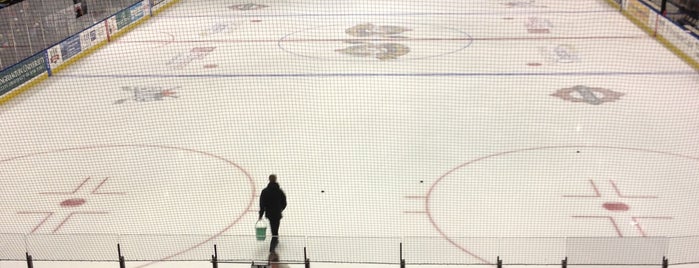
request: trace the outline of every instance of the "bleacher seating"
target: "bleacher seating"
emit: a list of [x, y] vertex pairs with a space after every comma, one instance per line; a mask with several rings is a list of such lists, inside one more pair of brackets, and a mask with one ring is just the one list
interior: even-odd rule
[[0, 9], [23, 1], [24, 0], [0, 0]]

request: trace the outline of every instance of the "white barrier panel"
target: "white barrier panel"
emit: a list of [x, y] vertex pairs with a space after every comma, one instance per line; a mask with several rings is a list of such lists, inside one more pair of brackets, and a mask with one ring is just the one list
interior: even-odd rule
[[98, 45], [107, 40], [111, 36], [132, 24], [146, 18], [148, 7], [148, 0], [144, 0], [119, 12], [115, 15], [75, 35], [70, 37], [58, 44], [48, 49], [47, 53], [50, 69], [56, 69], [68, 60], [83, 53], [92, 47]]
[[69, 59], [82, 53], [88, 49], [107, 40], [107, 35], [104, 22], [101, 22], [93, 26], [78, 34], [68, 38], [62, 42], [48, 49], [47, 50], [47, 54], [50, 68], [55, 69], [63, 64]]
[[640, 2], [640, 0], [628, 0], [626, 4], [626, 9], [629, 13], [629, 14], [642, 23], [646, 26], [650, 27], [652, 29], [654, 28], [654, 24], [650, 24], [651, 15], [655, 15], [655, 13], [650, 10], [647, 6]]
[[660, 266], [667, 250], [669, 242], [669, 238], [663, 237], [571, 237], [566, 239], [566, 250], [569, 264], [625, 265], [653, 265]]
[[107, 23], [106, 29], [107, 28], [109, 33], [109, 37], [110, 36], [116, 33], [118, 29], [117, 28], [116, 16], [113, 16], [104, 21]]
[[695, 38], [694, 36], [663, 16], [658, 16], [657, 23], [656, 33], [666, 39], [675, 46], [681, 51], [688, 55], [691, 59], [695, 61], [699, 61], [699, 39]]
[[176, 0], [153, 0], [153, 4], [152, 9], [153, 12], [157, 11], [161, 9], [168, 4], [175, 1]]
[[699, 62], [699, 39], [690, 33], [663, 16], [659, 15], [656, 11], [647, 6], [639, 0], [625, 0], [622, 4], [629, 15], [649, 29], [656, 35], [665, 38], [667, 41], [689, 57], [693, 62]]
[[61, 65], [63, 62], [63, 57], [62, 59], [60, 44], [59, 44], [48, 49], [47, 51], [50, 69], [54, 69]]
[[116, 26], [116, 32], [120, 31], [125, 28], [129, 25], [139, 20], [144, 17], [143, 1], [131, 6], [117, 13], [113, 16], [109, 18], [110, 26], [110, 35], [114, 27], [111, 23], [113, 18]]
[[102, 42], [107, 40], [106, 28], [103, 21], [95, 25], [81, 33], [80, 34], [81, 45], [83, 51], [89, 48]]

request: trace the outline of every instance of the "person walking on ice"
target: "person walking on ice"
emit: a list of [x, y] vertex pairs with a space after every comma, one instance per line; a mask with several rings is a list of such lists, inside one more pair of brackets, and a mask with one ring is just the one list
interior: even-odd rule
[[269, 221], [272, 234], [272, 238], [270, 246], [270, 252], [274, 252], [278, 244], [278, 232], [283, 211], [287, 205], [286, 196], [279, 186], [276, 175], [272, 174], [269, 177], [269, 182], [266, 188], [262, 190], [260, 197], [260, 207], [258, 221], [262, 220], [263, 214]]

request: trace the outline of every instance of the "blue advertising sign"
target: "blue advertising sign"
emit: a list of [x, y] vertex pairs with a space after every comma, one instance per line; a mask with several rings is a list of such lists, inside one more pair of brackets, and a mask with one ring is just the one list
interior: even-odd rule
[[140, 2], [130, 7], [131, 20], [134, 21], [136, 21], [144, 16], [144, 11], [142, 2]]
[[81, 52], [80, 34], [71, 37], [62, 42], [60, 46], [61, 46], [61, 53], [64, 61], [76, 55]]

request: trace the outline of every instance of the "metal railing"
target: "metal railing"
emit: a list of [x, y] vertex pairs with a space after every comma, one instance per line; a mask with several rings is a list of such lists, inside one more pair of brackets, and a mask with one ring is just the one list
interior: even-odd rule
[[[282, 261], [292, 263], [302, 263], [309, 259], [314, 262], [382, 264], [433, 265], [495, 265], [499, 260], [510, 265], [560, 265], [563, 259], [572, 265], [608, 265], [661, 266], [664, 258], [669, 259], [669, 265], [699, 263], [699, 236], [683, 237], [476, 237], [451, 238], [415, 236], [393, 237], [285, 236], [281, 236], [277, 251]], [[270, 237], [259, 241], [255, 236], [239, 235], [163, 235], [129, 234], [123, 235], [101, 234], [0, 234], [0, 261], [24, 261], [29, 254], [36, 261], [97, 261], [118, 262], [117, 244], [125, 261], [211, 261], [214, 254], [219, 262], [246, 263], [268, 259]]]

